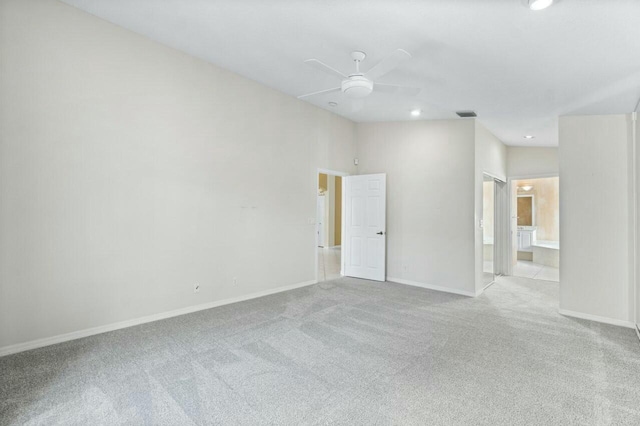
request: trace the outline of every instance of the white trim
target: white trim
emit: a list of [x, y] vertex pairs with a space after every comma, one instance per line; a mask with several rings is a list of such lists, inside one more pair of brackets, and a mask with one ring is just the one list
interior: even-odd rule
[[562, 315], [576, 318], [598, 322], [606, 324], [624, 327], [629, 328], [634, 328], [635, 326], [633, 322], [604, 317], [578, 312], [563, 309], [559, 309], [558, 312]]
[[390, 282], [417, 287], [438, 291], [455, 294], [471, 297], [476, 297], [481, 294], [483, 290], [477, 292], [473, 292], [445, 287], [441, 286], [432, 285], [424, 283], [414, 281], [391, 277], [387, 277], [386, 281]]
[[350, 176], [350, 173], [331, 170], [328, 169], [318, 168], [318, 174], [320, 174], [320, 173], [329, 175], [345, 177], [346, 176]]
[[0, 357], [25, 351], [78, 339], [94, 335], [130, 327], [169, 318], [230, 304], [266, 296], [299, 288], [311, 285], [316, 284], [318, 280], [310, 280], [304, 282], [283, 286], [246, 295], [215, 301], [151, 315], [72, 332], [50, 337], [43, 338], [17, 344], [6, 346], [0, 348]]
[[640, 325], [636, 324], [635, 329], [636, 329], [636, 333], [638, 337], [639, 341], [640, 339]]
[[494, 180], [501, 181], [499, 182], [506, 183], [507, 181], [507, 177], [505, 176], [498, 176], [492, 173], [485, 171], [481, 172], [486, 176]]

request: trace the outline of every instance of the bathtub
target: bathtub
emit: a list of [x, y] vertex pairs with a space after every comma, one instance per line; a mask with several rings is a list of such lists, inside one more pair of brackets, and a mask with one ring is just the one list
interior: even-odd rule
[[533, 262], [539, 264], [559, 268], [559, 261], [560, 245], [559, 241], [536, 240], [532, 245], [533, 258]]

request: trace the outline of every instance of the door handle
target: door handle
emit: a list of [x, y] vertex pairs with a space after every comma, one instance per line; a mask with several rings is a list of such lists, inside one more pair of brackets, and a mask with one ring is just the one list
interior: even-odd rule
[[377, 235], [384, 235], [384, 232], [382, 231], [378, 232], [377, 231]]

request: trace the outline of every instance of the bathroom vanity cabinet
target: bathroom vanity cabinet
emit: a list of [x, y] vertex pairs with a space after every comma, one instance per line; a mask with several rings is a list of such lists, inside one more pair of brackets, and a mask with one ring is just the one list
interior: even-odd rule
[[517, 235], [518, 247], [518, 251], [525, 252], [533, 252], [533, 244], [536, 240], [536, 231], [533, 227], [529, 228], [522, 227], [518, 227]]

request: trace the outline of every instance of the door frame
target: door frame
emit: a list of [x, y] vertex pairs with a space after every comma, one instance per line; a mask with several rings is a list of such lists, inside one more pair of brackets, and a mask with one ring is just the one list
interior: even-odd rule
[[316, 226], [317, 243], [317, 247], [326, 247], [323, 243], [326, 239], [324, 233], [324, 220], [320, 220], [319, 214], [322, 210], [323, 214], [326, 207], [326, 197], [318, 195], [317, 200]]
[[[514, 236], [517, 231], [517, 224], [514, 230], [512, 226], [514, 215], [517, 215], [517, 211], [513, 211], [513, 202], [511, 195], [513, 191], [513, 181], [532, 179], [537, 179], [559, 177], [559, 172], [550, 173], [532, 174], [512, 176], [508, 177], [507, 187], [508, 195], [508, 205], [509, 213], [508, 218], [509, 234], [509, 239], [507, 259], [508, 261], [506, 271], [506, 275], [513, 276], [513, 252]], [[563, 226], [560, 222], [559, 227]], [[517, 191], [516, 193], [516, 202], [517, 200]]]
[[[318, 202], [319, 174], [324, 174], [343, 177], [350, 176], [352, 175], [350, 173], [322, 168], [317, 168], [315, 182], [316, 208], [316, 216], [318, 209]], [[317, 217], [314, 217], [315, 252], [314, 253], [315, 271], [316, 283], [319, 282], [318, 246], [319, 240], [318, 233], [316, 232], [317, 226]], [[345, 216], [345, 201], [344, 180], [342, 180], [342, 204], [341, 208], [342, 212], [341, 234], [344, 238], [345, 224], [344, 218]], [[344, 250], [341, 249], [340, 274], [344, 277]]]
[[499, 176], [490, 172], [482, 171], [483, 181], [485, 176], [493, 179], [494, 187], [494, 246], [493, 251], [494, 279], [491, 283], [482, 286], [482, 291], [494, 283], [497, 276], [505, 275], [504, 269], [505, 262], [507, 261], [505, 247], [510, 247], [510, 243], [506, 241], [508, 234], [507, 230], [509, 226], [508, 216], [505, 221], [505, 215], [508, 215], [508, 202], [509, 204], [508, 194], [504, 194], [505, 188], [508, 188], [508, 180], [503, 176]]

